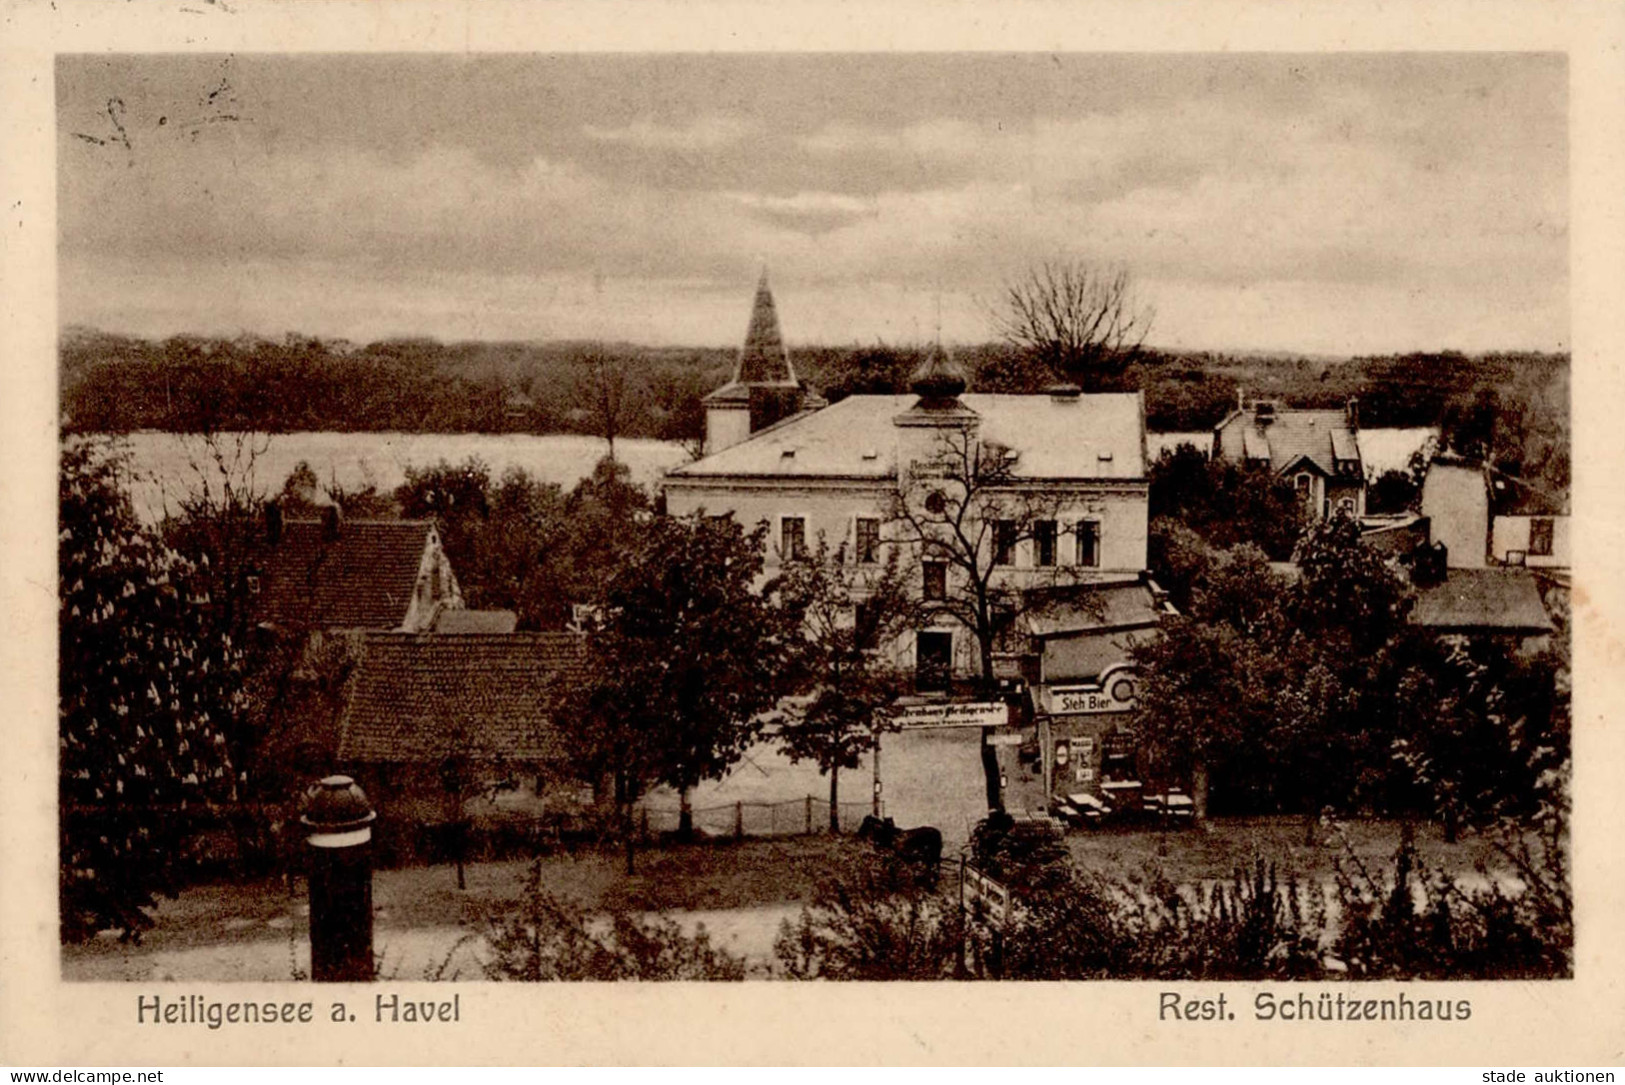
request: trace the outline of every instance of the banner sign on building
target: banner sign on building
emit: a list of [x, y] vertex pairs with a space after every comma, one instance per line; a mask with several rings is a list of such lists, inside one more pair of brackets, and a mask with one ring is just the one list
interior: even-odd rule
[[1052, 715], [1097, 714], [1129, 711], [1135, 707], [1136, 681], [1134, 673], [1129, 668], [1116, 668], [1103, 674], [1100, 683], [1050, 688], [1047, 694], [1048, 711]]
[[918, 705], [895, 709], [891, 715], [892, 724], [904, 729], [954, 727], [992, 727], [1008, 724], [1010, 717], [1009, 707], [1004, 702], [971, 702]]

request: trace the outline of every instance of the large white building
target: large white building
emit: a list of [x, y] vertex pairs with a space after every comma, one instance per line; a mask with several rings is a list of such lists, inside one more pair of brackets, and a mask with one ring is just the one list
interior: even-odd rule
[[[983, 566], [1004, 597], [1026, 600], [999, 648], [997, 675], [1025, 680], [1041, 713], [1048, 702], [1041, 690], [1053, 684], [1082, 689], [1125, 666], [1131, 630], [1155, 624], [1160, 608], [1147, 577], [1148, 491], [1144, 406], [1139, 393], [1085, 395], [1068, 385], [1034, 396], [966, 392], [966, 379], [940, 345], [915, 375], [911, 395], [856, 395], [827, 405], [803, 388], [783, 343], [765, 276], [758, 288], [747, 336], [732, 380], [706, 398], [707, 428], [704, 457], [667, 473], [663, 489], [669, 513], [730, 513], [748, 527], [765, 522], [769, 527], [768, 572], [821, 550], [858, 577], [895, 556], [925, 602], [963, 597], [970, 571], [933, 553], [929, 535], [946, 535], [950, 518], [962, 527], [958, 556]], [[900, 664], [914, 668], [923, 698], [940, 700], [968, 696], [983, 676], [982, 640], [946, 604], [889, 649]], [[1015, 714], [1026, 736], [999, 744], [998, 762], [1008, 796], [1022, 777], [1048, 778], [1035, 724]], [[1070, 700], [1098, 705], [1102, 715], [1127, 711], [1131, 699]], [[994, 758], [988, 756], [989, 796], [993, 797]], [[1046, 805], [1043, 793], [1022, 805]]]

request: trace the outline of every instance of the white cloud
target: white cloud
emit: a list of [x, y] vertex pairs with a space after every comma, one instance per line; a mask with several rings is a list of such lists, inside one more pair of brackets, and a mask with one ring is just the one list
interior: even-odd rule
[[701, 116], [687, 125], [664, 125], [648, 118], [642, 118], [627, 125], [615, 128], [603, 127], [589, 124], [582, 126], [582, 132], [590, 138], [600, 142], [629, 145], [640, 148], [683, 151], [720, 149], [740, 142], [749, 137], [757, 130], [754, 124], [738, 117], [722, 115]]

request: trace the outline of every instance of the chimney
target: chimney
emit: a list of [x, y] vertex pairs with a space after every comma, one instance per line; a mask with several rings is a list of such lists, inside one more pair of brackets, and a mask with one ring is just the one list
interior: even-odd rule
[[279, 545], [283, 531], [283, 515], [278, 501], [270, 500], [264, 507], [264, 517], [266, 538], [269, 545], [274, 546]]
[[1076, 403], [1081, 395], [1081, 388], [1075, 384], [1063, 382], [1049, 385], [1045, 388], [1045, 392], [1050, 398], [1052, 403], [1059, 405], [1067, 405]]
[[1351, 397], [1347, 400], [1345, 411], [1347, 428], [1351, 431], [1358, 431], [1359, 425], [1359, 402], [1357, 397]]
[[322, 530], [324, 541], [331, 542], [336, 541], [342, 532], [343, 514], [341, 506], [335, 503], [323, 507], [322, 514]]
[[1270, 401], [1259, 401], [1254, 404], [1254, 418], [1257, 426], [1262, 427], [1269, 425], [1275, 420], [1275, 404]]

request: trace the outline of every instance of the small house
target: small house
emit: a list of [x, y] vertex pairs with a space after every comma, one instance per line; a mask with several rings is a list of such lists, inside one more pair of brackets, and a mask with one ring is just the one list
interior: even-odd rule
[[1214, 432], [1213, 455], [1239, 462], [1267, 465], [1275, 475], [1291, 481], [1311, 522], [1324, 520], [1338, 514], [1358, 518], [1365, 514], [1365, 470], [1359, 443], [1358, 401], [1350, 398], [1343, 410], [1287, 409], [1268, 399], [1242, 404], [1219, 423]]

